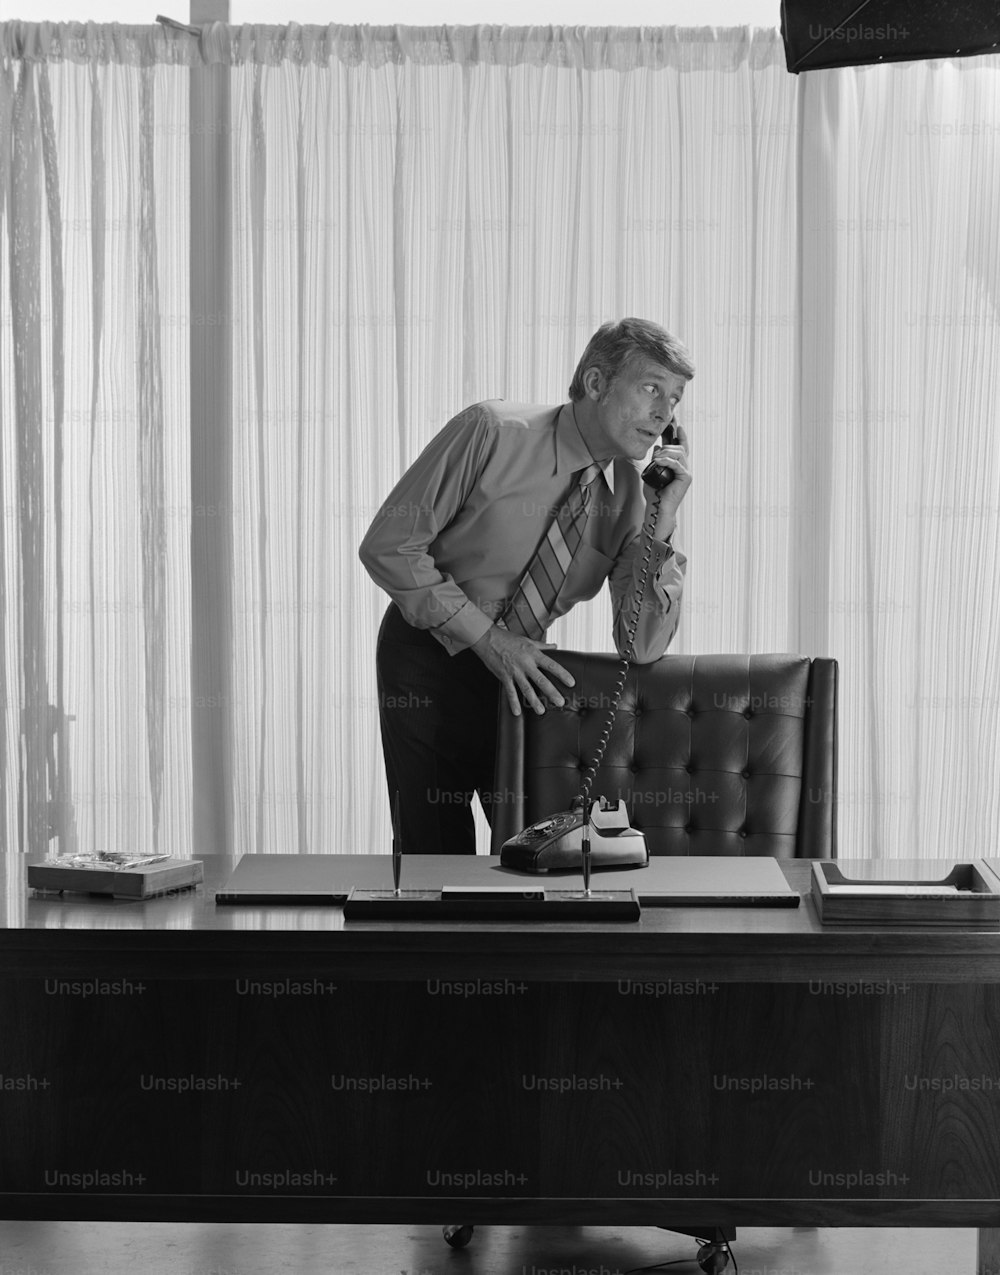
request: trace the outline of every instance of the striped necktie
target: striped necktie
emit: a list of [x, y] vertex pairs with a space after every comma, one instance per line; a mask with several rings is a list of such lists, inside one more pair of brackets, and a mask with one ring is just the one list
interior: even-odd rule
[[513, 597], [497, 623], [510, 631], [538, 640], [543, 638], [552, 618], [554, 604], [582, 538], [592, 499], [595, 480], [603, 472], [600, 465], [593, 463], [581, 471], [565, 502], [551, 522]]

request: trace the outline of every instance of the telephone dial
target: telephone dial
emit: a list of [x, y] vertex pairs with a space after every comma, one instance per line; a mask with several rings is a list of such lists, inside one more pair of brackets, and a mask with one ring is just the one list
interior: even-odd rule
[[[604, 755], [632, 657], [636, 630], [645, 591], [652, 548], [652, 533], [662, 492], [673, 481], [674, 471], [651, 462], [642, 473], [643, 481], [655, 491], [652, 509], [643, 528], [643, 565], [625, 652], [619, 670], [619, 676], [594, 757], [584, 777], [580, 792], [568, 809], [540, 819], [504, 843], [501, 848], [500, 865], [525, 872], [577, 871], [583, 858], [585, 884], [589, 883], [590, 870], [648, 866], [649, 856], [643, 833], [630, 825], [624, 800], [613, 804], [604, 798], [590, 799], [590, 789]], [[679, 442], [672, 419], [661, 438], [661, 446]]]

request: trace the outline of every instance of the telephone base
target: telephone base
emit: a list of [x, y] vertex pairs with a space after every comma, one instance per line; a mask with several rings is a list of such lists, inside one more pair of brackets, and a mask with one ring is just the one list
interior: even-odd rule
[[[548, 848], [548, 854], [530, 845], [513, 845], [508, 842], [501, 848], [501, 866], [514, 871], [557, 878], [561, 875], [580, 874], [582, 853], [573, 846], [567, 849], [560, 846]], [[603, 845], [591, 853], [591, 868], [593, 872], [607, 872], [647, 867], [650, 862], [645, 840], [640, 833], [636, 838], [623, 839], [614, 845]]]
[[[535, 874], [565, 871], [579, 872], [582, 865], [583, 824], [582, 801], [577, 797], [570, 809], [541, 819], [505, 842], [501, 848], [501, 866], [520, 872]], [[620, 800], [613, 804], [602, 797], [590, 809], [591, 870], [596, 871], [648, 866], [649, 856], [643, 832], [631, 827], [624, 801]]]

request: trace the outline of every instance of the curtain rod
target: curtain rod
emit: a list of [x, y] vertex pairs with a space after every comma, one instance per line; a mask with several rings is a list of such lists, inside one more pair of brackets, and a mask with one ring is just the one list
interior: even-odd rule
[[156, 21], [177, 30], [184, 31], [190, 34], [201, 37], [201, 29], [160, 15], [156, 15]]

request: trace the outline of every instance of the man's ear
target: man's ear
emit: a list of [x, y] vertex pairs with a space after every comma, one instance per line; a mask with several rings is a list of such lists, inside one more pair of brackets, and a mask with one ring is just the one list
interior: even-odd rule
[[606, 389], [606, 379], [602, 371], [595, 364], [584, 371], [582, 380], [587, 397], [596, 402], [600, 400]]

